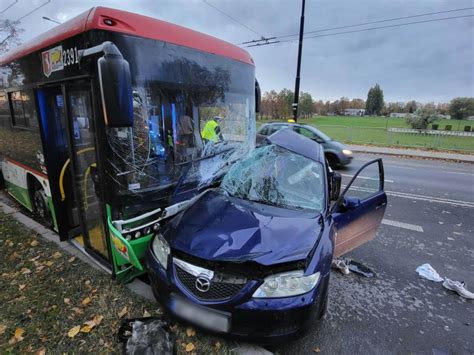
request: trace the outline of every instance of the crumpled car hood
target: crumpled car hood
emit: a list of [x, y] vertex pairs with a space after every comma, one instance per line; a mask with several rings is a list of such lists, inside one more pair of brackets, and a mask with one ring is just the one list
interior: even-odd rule
[[314, 247], [320, 233], [319, 214], [290, 210], [264, 205], [229, 197], [218, 191], [209, 191], [189, 208], [177, 216], [168, 225], [163, 235], [174, 249], [199, 258], [212, 261], [230, 261], [237, 262], [254, 261], [262, 265], [270, 265], [306, 259], [309, 253]]

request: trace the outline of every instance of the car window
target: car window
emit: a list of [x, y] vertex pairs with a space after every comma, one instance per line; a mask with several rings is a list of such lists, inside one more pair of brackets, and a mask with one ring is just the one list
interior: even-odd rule
[[320, 137], [308, 129], [300, 127], [295, 127], [295, 131], [300, 134], [312, 140], [314, 140], [319, 143], [324, 143], [324, 140], [320, 138]]
[[301, 209], [314, 210], [320, 212], [324, 210], [324, 179], [323, 168], [321, 164], [285, 149], [271, 144], [254, 150], [245, 158], [232, 166], [223, 179], [220, 187], [230, 195], [248, 200], [290, 209]]
[[364, 200], [369, 198], [379, 192], [382, 188], [380, 180], [380, 175], [379, 166], [377, 162], [371, 164], [364, 168], [360, 175], [358, 175], [351, 185], [346, 195], [350, 197], [355, 197]]

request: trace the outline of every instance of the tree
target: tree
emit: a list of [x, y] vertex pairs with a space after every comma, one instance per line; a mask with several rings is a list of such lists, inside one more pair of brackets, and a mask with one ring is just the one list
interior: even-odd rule
[[380, 114], [384, 106], [384, 96], [383, 91], [377, 83], [374, 87], [370, 88], [367, 96], [366, 107], [366, 112], [369, 114], [381, 115]]
[[395, 113], [400, 113], [404, 111], [404, 103], [402, 102], [392, 102], [387, 104], [387, 112], [388, 114]]
[[462, 97], [458, 97], [451, 100], [449, 108], [449, 113], [453, 119], [461, 119], [459, 120], [465, 119], [470, 116], [474, 116], [474, 98]]
[[417, 129], [427, 129], [428, 125], [440, 119], [439, 115], [436, 112], [434, 108], [428, 105], [426, 107], [419, 109], [413, 114], [406, 118], [407, 122], [411, 125], [412, 128]]
[[24, 30], [19, 27], [17, 22], [6, 19], [4, 20], [0, 20], [0, 55], [10, 50], [12, 47], [17, 46], [21, 43], [19, 36]]
[[405, 113], [413, 113], [419, 108], [417, 102], [414, 100], [407, 102], [405, 106]]
[[299, 115], [302, 117], [310, 117], [314, 112], [313, 100], [311, 94], [305, 92], [301, 92], [300, 94], [299, 101]]

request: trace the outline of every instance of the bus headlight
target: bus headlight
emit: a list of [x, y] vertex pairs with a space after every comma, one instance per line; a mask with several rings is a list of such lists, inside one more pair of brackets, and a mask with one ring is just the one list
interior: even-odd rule
[[298, 271], [283, 273], [270, 276], [265, 279], [263, 284], [254, 292], [253, 297], [256, 298], [271, 298], [295, 296], [309, 292], [317, 285], [320, 277], [320, 271], [304, 277], [302, 269]]
[[164, 269], [168, 268], [167, 267], [168, 257], [170, 253], [170, 249], [168, 244], [161, 234], [156, 234], [156, 235], [152, 243], [152, 249], [154, 254], [156, 258]]

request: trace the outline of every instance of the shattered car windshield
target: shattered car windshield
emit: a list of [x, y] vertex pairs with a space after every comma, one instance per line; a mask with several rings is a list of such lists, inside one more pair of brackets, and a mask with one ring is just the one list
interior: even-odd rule
[[254, 150], [245, 158], [233, 165], [224, 177], [220, 187], [231, 196], [243, 199], [290, 209], [304, 209], [322, 212], [324, 204], [324, 182], [323, 168], [321, 164], [275, 145], [268, 145]]
[[243, 156], [253, 147], [255, 139], [255, 75], [253, 66], [233, 60], [166, 43], [138, 38], [116, 37], [124, 54], [129, 61], [132, 75], [134, 119], [133, 127], [107, 129], [107, 142], [110, 150], [108, 175], [113, 181], [115, 195], [128, 195], [139, 196], [169, 188], [173, 189], [189, 182], [202, 186], [212, 180], [227, 162]]

